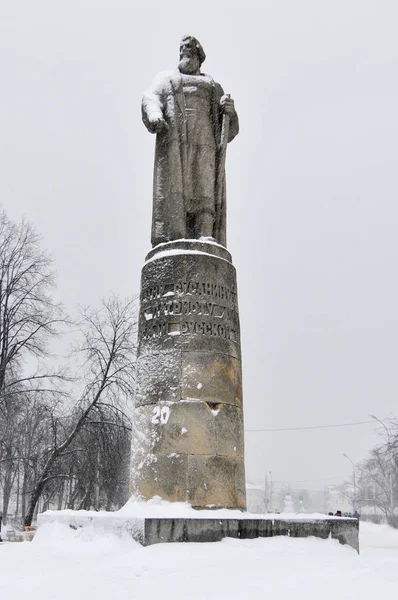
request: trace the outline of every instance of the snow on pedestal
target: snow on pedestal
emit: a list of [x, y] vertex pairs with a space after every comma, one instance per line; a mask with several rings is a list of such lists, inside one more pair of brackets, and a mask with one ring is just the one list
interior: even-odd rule
[[75, 530], [86, 530], [89, 535], [94, 534], [106, 535], [115, 534], [120, 537], [129, 536], [144, 545], [173, 542], [215, 542], [227, 537], [242, 539], [252, 539], [260, 537], [273, 537], [277, 536], [304, 537], [314, 536], [325, 539], [331, 537], [359, 551], [358, 532], [358, 519], [345, 518], [316, 514], [309, 515], [251, 514], [236, 510], [221, 509], [215, 510], [195, 510], [188, 503], [176, 502], [167, 502], [158, 497], [146, 502], [138, 502], [133, 498], [121, 509], [113, 513], [101, 511], [48, 511], [39, 515], [38, 522], [39, 526], [44, 524], [59, 523], [67, 525]]

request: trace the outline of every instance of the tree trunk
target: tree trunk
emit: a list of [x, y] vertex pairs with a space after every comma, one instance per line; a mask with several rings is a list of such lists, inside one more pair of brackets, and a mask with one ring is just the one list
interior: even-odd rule
[[97, 447], [96, 452], [96, 466], [95, 471], [94, 494], [94, 509], [98, 511], [100, 507], [100, 456], [99, 447]]
[[31, 526], [37, 504], [40, 498], [42, 492], [45, 486], [45, 481], [41, 481], [35, 488], [32, 493], [30, 499], [28, 509], [24, 521], [25, 526]]
[[25, 464], [23, 471], [22, 490], [21, 497], [22, 495], [21, 502], [21, 513], [22, 519], [24, 522], [26, 511], [26, 506], [27, 488], [28, 470], [26, 465]]
[[17, 474], [17, 479], [16, 498], [16, 505], [15, 514], [17, 518], [19, 512], [20, 496], [20, 470], [18, 465]]
[[15, 477], [15, 472], [13, 477], [12, 469], [13, 465], [11, 460], [6, 463], [6, 467], [5, 471], [3, 489], [3, 517], [4, 521], [6, 521], [12, 490], [13, 484]]
[[62, 506], [64, 497], [65, 487], [65, 481], [62, 482], [61, 491], [59, 492], [58, 499], [57, 510], [62, 510]]

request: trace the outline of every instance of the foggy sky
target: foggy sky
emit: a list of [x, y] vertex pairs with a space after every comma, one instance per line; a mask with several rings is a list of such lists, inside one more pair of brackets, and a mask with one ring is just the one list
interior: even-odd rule
[[[227, 158], [228, 246], [237, 269], [242, 333], [245, 429], [264, 429], [367, 421], [369, 411], [383, 419], [398, 411], [398, 292], [397, 277], [398, 47], [396, 2], [363, 0], [288, 0], [232, 3], [203, 0], [199, 3], [117, 0], [1, 0], [0, 33], [1, 94], [0, 99], [0, 202], [14, 220], [25, 214], [43, 236], [43, 245], [53, 254], [58, 274], [57, 295], [71, 312], [76, 304], [96, 304], [111, 292], [126, 296], [139, 291], [140, 270], [150, 245], [150, 231], [154, 140], [141, 123], [140, 97], [157, 72], [177, 66], [179, 39], [187, 33], [197, 36], [208, 56], [202, 70], [212, 75], [236, 101], [242, 133], [229, 145]], [[352, 467], [342, 455], [343, 451], [358, 462], [378, 440], [376, 423], [355, 427], [289, 432], [246, 432], [247, 479], [255, 483], [271, 470], [273, 479], [316, 490], [350, 477]]]

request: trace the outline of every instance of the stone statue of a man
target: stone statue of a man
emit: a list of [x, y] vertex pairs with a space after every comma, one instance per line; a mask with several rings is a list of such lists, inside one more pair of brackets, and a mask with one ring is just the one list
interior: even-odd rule
[[143, 97], [142, 108], [143, 121], [149, 132], [157, 133], [154, 174], [152, 234], [152, 245], [178, 239], [212, 239], [226, 246], [226, 222], [225, 181], [223, 162], [220, 158], [221, 133], [224, 115], [228, 117], [228, 134], [225, 143], [230, 141], [238, 134], [239, 124], [233, 101], [213, 79], [199, 70], [205, 58], [205, 53], [200, 43], [193, 36], [185, 36], [180, 43], [180, 61], [176, 71], [160, 73]]

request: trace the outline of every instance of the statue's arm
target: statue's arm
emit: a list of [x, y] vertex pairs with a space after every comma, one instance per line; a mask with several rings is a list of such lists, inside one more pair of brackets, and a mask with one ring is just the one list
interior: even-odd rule
[[163, 101], [164, 91], [165, 73], [160, 73], [155, 79], [152, 84], [144, 94], [142, 101], [142, 119], [149, 132], [154, 133], [160, 132], [163, 128], [167, 127], [163, 111]]
[[232, 141], [236, 136], [239, 132], [239, 120], [238, 115], [235, 108], [234, 100], [228, 95], [225, 94], [220, 84], [216, 84], [217, 94], [221, 112], [221, 116], [226, 113], [229, 117], [229, 129], [228, 142]]

